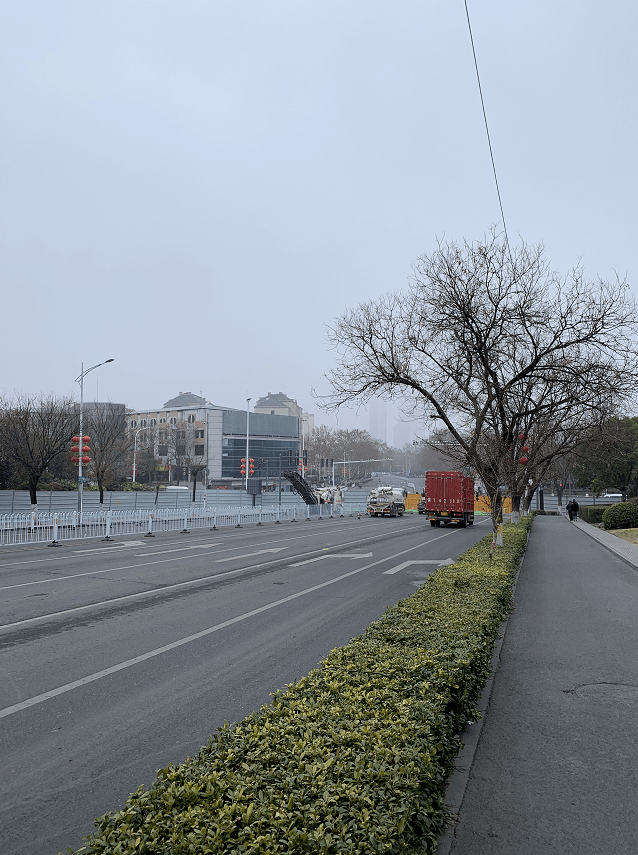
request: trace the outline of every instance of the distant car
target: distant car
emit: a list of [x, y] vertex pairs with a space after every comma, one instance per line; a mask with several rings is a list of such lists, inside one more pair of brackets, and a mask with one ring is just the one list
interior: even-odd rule
[[425, 514], [426, 512], [426, 500], [424, 495], [421, 495], [417, 505], [417, 509], [419, 514]]

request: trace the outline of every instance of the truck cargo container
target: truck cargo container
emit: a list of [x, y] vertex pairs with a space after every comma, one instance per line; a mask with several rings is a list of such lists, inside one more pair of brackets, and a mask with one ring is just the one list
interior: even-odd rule
[[472, 478], [455, 471], [430, 471], [426, 473], [425, 486], [425, 507], [431, 526], [435, 526], [455, 524], [461, 527], [474, 524], [474, 482]]

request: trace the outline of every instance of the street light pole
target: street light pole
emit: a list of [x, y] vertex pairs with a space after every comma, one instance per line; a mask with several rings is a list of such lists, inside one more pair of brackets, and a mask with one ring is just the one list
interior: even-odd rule
[[245, 487], [247, 491], [247, 484], [249, 472], [249, 405], [251, 400], [250, 396], [246, 399], [247, 407], [246, 447], [245, 483]]
[[134, 484], [136, 480], [136, 449], [137, 437], [140, 432], [153, 429], [149, 427], [142, 427], [137, 429], [135, 433], [134, 440], [134, 445], [133, 468], [133, 474], [132, 472], [133, 478], [132, 478]]
[[80, 448], [78, 467], [78, 513], [82, 513], [83, 503], [83, 481], [82, 458], [83, 428], [83, 380], [85, 375], [96, 368], [102, 365], [113, 362], [115, 359], [109, 359], [101, 363], [97, 364], [85, 370], [83, 368], [83, 363], [81, 363], [81, 373], [76, 379], [80, 386], [80, 401], [79, 424]]

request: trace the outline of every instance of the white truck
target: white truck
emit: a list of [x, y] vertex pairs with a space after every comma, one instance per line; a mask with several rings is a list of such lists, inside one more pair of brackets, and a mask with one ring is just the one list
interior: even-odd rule
[[387, 486], [373, 489], [369, 494], [367, 502], [367, 513], [371, 516], [388, 516], [392, 517], [403, 516], [405, 509], [405, 501], [402, 489]]

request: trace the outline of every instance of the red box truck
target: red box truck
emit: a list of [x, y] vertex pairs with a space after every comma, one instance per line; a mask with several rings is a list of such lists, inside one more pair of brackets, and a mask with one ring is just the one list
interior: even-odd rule
[[462, 527], [474, 524], [474, 482], [472, 478], [455, 471], [428, 471], [425, 478], [426, 512], [432, 526], [449, 525], [453, 523]]

